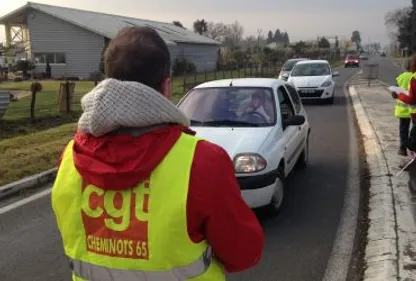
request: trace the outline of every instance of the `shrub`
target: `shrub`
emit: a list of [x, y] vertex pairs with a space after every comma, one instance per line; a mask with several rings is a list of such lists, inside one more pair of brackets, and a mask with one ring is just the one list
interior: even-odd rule
[[185, 58], [176, 58], [174, 62], [172, 67], [172, 71], [174, 76], [179, 76], [179, 75], [195, 73], [196, 72], [196, 68], [195, 64], [194, 64]]
[[14, 79], [13, 77], [13, 82], [21, 82], [24, 80], [20, 77], [15, 77]]
[[31, 90], [32, 94], [34, 92], [38, 92], [42, 90], [42, 85], [38, 82], [33, 82], [31, 85]]

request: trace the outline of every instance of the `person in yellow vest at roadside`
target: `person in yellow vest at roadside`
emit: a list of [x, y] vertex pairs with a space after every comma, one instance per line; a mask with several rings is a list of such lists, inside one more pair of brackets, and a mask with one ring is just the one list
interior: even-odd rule
[[416, 150], [416, 56], [413, 56], [410, 62], [410, 66], [411, 66], [410, 70], [411, 74], [410, 78], [408, 81], [408, 85], [407, 89], [407, 93], [400, 93], [392, 92], [392, 96], [396, 101], [400, 101], [404, 103], [409, 109], [410, 118], [413, 124], [413, 126], [409, 134], [405, 143], [406, 148], [412, 151], [413, 155]]
[[[399, 146], [398, 154], [403, 156], [407, 156], [406, 144], [408, 140], [410, 127], [411, 123], [411, 116], [412, 108], [402, 101], [396, 98], [395, 115], [399, 120], [400, 148]], [[408, 89], [410, 84], [410, 80], [412, 76], [412, 70], [411, 72], [412, 65], [409, 59], [406, 66], [406, 71], [400, 74], [396, 79], [397, 86], [404, 89]]]
[[234, 165], [225, 150], [214, 144], [196, 137], [194, 132], [188, 128], [190, 123], [184, 114], [168, 99], [171, 94], [171, 62], [169, 50], [164, 40], [155, 30], [145, 27], [131, 27], [122, 29], [105, 50], [104, 63], [106, 78], [81, 99], [83, 113], [78, 122], [77, 132], [62, 154], [56, 179], [52, 191], [52, 206], [74, 281], [186, 281], [226, 281], [226, 272], [239, 272], [254, 266], [260, 261], [264, 245], [264, 234], [258, 219], [242, 198], [234, 172]]

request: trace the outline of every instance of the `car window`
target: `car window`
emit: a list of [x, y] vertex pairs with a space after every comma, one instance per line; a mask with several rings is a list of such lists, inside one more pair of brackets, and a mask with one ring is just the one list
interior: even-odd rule
[[288, 90], [288, 92], [290, 95], [294, 104], [295, 110], [295, 114], [297, 114], [300, 112], [302, 105], [301, 100], [297, 91], [295, 88], [288, 84], [287, 83], [286, 87]]
[[280, 86], [277, 90], [278, 98], [280, 109], [282, 124], [283, 128], [285, 129], [283, 125], [283, 121], [284, 121], [291, 116], [295, 115], [293, 105], [286, 90], [283, 86]]
[[328, 63], [307, 63], [305, 64], [297, 64], [295, 65], [293, 70], [291, 76], [324, 76], [332, 74], [329, 66]]
[[188, 93], [178, 106], [191, 121], [191, 126], [217, 126], [224, 125], [252, 127], [265, 126], [273, 126], [276, 121], [276, 108], [272, 88], [258, 87], [237, 87], [233, 86], [231, 87], [205, 88], [195, 89]]
[[283, 67], [283, 71], [291, 71], [296, 63], [300, 61], [298, 60], [290, 60], [286, 62]]

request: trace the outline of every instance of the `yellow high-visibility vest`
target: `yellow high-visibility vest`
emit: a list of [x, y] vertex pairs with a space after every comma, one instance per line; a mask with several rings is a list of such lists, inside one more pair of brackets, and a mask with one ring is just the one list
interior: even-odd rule
[[209, 245], [205, 240], [199, 243], [192, 242], [187, 232], [187, 202], [190, 173], [196, 145], [199, 139], [183, 133], [164, 159], [152, 173], [149, 179], [133, 188], [124, 190], [106, 190], [94, 185], [84, 183], [74, 165], [73, 152], [73, 140], [68, 144], [63, 156], [52, 191], [52, 205], [62, 237], [65, 253], [69, 259], [74, 281], [137, 281], [141, 280], [180, 281], [188, 280], [199, 281], [225, 281], [225, 272], [221, 263], [215, 258]]
[[[416, 106], [407, 104], [398, 99], [396, 99], [395, 116], [398, 118], [410, 118], [411, 113], [416, 113]], [[401, 88], [410, 90], [410, 81], [413, 76], [414, 78], [416, 73], [412, 75], [412, 72], [403, 72], [403, 73], [399, 75], [396, 79], [397, 85]]]

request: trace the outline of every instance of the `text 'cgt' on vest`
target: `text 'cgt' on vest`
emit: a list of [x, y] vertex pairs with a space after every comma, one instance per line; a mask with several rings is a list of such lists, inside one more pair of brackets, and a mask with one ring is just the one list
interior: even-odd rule
[[148, 180], [131, 189], [121, 190], [107, 190], [84, 182], [74, 165], [72, 140], [68, 145], [64, 153], [52, 191], [52, 204], [64, 245], [65, 253], [69, 259], [74, 281], [183, 281], [187, 280], [200, 281], [225, 281], [225, 273], [223, 267], [214, 256], [212, 250], [206, 240], [196, 243], [190, 240], [187, 230], [186, 207], [191, 167], [198, 138], [183, 133], [164, 159], [152, 173]]

